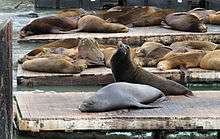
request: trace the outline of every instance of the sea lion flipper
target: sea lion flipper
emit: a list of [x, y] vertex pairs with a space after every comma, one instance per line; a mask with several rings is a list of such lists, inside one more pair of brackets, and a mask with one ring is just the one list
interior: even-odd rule
[[168, 25], [168, 24], [163, 21], [161, 23], [162, 27], [169, 29], [173, 28], [172, 27]]
[[77, 28], [79, 29], [76, 29], [68, 31], [61, 31], [65, 34], [70, 34], [82, 31], [82, 28]]
[[153, 104], [160, 103], [164, 101], [167, 101], [168, 99], [165, 95], [161, 97], [154, 101]]
[[142, 104], [138, 102], [134, 101], [136, 102], [132, 102], [132, 106], [139, 108], [151, 109], [154, 108], [162, 108], [162, 106], [158, 106], [154, 105], [156, 106], [150, 105]]

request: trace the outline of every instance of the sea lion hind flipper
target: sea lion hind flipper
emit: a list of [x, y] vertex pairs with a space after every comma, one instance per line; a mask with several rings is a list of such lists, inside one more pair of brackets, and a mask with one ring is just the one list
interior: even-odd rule
[[140, 108], [147, 109], [160, 108], [162, 108], [162, 106], [156, 106], [158, 105], [153, 106], [155, 105], [150, 105], [142, 104], [138, 102], [133, 102], [132, 105], [132, 107]]

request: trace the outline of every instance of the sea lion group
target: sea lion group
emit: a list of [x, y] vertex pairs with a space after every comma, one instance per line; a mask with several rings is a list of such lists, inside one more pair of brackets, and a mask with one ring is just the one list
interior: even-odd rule
[[87, 32], [93, 32], [116, 33], [121, 33], [128, 32], [130, 26], [137, 27], [141, 27], [161, 25], [163, 27], [182, 31], [201, 32], [206, 32], [207, 30], [205, 23], [210, 24], [220, 24], [220, 13], [213, 10], [207, 10], [202, 8], [198, 8], [191, 10], [187, 12], [176, 12], [171, 9], [161, 9], [156, 7], [150, 6], [136, 6], [124, 7], [118, 6], [110, 9], [106, 11], [94, 12], [89, 12], [82, 9], [74, 9], [66, 10], [59, 12], [57, 16], [50, 16], [36, 19], [22, 28], [20, 32], [20, 37], [25, 37], [30, 35], [45, 34], [71, 33], [80, 32], [80, 31]]

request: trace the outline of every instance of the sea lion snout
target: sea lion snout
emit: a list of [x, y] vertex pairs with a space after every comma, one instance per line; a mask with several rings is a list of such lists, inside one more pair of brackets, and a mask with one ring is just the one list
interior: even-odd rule
[[121, 52], [126, 55], [129, 49], [129, 46], [124, 44], [122, 41], [119, 41], [118, 44], [118, 51]]
[[200, 24], [199, 27], [198, 27], [200, 32], [207, 32], [208, 27], [204, 24]]

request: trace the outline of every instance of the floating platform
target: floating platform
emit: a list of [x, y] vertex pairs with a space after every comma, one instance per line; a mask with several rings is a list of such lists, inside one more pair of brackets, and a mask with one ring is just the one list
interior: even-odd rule
[[[110, 68], [103, 67], [95, 68], [90, 68], [85, 70], [78, 74], [65, 74], [53, 73], [33, 72], [21, 69], [21, 65], [18, 65], [17, 74], [17, 83], [18, 85], [27, 86], [58, 86], [79, 85], [103, 85], [108, 84], [113, 82], [113, 78], [112, 73]], [[159, 70], [156, 68], [148, 67], [143, 68], [148, 71], [166, 78], [176, 81], [180, 83], [207, 83], [220, 82], [220, 71], [208, 70], [201, 69], [197, 68], [189, 69], [188, 70], [186, 74], [178, 69], [175, 69], [163, 71]]]
[[220, 130], [220, 91], [194, 91], [195, 97], [191, 98], [183, 96], [170, 96], [168, 100], [161, 103], [162, 108], [150, 109], [126, 109], [114, 111], [97, 113], [83, 113], [79, 111], [78, 107], [82, 102], [85, 99], [94, 94], [94, 92], [79, 92], [57, 93], [16, 93], [15, 97], [17, 104], [17, 126], [20, 131], [36, 132], [57, 131], [71, 132], [86, 131], [133, 131], [161, 130]]
[[106, 44], [117, 44], [118, 41], [121, 40], [125, 43], [130, 44], [128, 45], [138, 46], [142, 45], [145, 41], [153, 41], [162, 43], [166, 45], [170, 45], [172, 43], [177, 41], [194, 40], [207, 41], [211, 41], [215, 43], [220, 43], [220, 26], [216, 25], [207, 25], [208, 27], [208, 32], [204, 33], [186, 32], [179, 31], [168, 29], [163, 28], [159, 26], [145, 27], [141, 27], [129, 28], [129, 32], [127, 33], [85, 33], [87, 32], [81, 33], [83, 32], [72, 34], [51, 34], [39, 35], [29, 36], [19, 40], [17, 41], [22, 42], [43, 42], [41, 41], [47, 42], [60, 39], [74, 38], [77, 39], [92, 37], [96, 39], [99, 43]]

